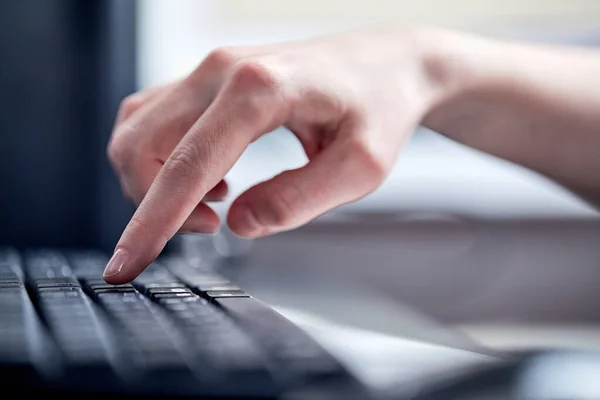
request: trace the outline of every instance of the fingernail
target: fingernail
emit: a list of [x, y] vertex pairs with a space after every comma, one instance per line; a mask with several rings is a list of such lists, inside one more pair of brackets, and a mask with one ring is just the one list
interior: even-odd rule
[[104, 277], [108, 277], [113, 276], [121, 272], [127, 258], [127, 253], [125, 249], [119, 248], [115, 252], [107, 264], [103, 274]]

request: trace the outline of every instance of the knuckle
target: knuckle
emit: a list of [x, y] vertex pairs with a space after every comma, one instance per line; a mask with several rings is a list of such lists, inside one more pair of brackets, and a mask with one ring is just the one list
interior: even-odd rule
[[234, 63], [237, 57], [233, 48], [225, 47], [220, 47], [222, 48], [217, 48], [211, 51], [203, 61], [202, 63], [205, 67], [212, 68], [221, 68], [226, 67]]
[[381, 184], [387, 176], [388, 168], [387, 164], [375, 145], [370, 142], [360, 139], [353, 139], [350, 143], [349, 153], [353, 160], [358, 163], [359, 166], [363, 172], [363, 178], [367, 183], [366, 189], [369, 191], [373, 190]]
[[165, 170], [169, 173], [187, 176], [200, 163], [200, 159], [197, 149], [192, 145], [182, 143], [175, 149], [164, 165]]
[[142, 104], [142, 96], [136, 93], [128, 96], [123, 99], [120, 104], [119, 108], [119, 112], [124, 119], [125, 119], [132, 115]]
[[123, 135], [117, 134], [112, 137], [107, 147], [107, 156], [109, 160], [113, 166], [117, 171], [122, 171], [127, 170], [129, 166], [129, 162], [131, 159], [130, 154], [131, 152], [126, 142], [123, 138]]
[[233, 65], [238, 58], [235, 53], [235, 51], [231, 48], [223, 47], [225, 48], [218, 48], [211, 51], [188, 77], [187, 82], [192, 84], [203, 81], [208, 77], [228, 69]]
[[270, 67], [268, 63], [263, 60], [257, 59], [246, 59], [236, 64], [231, 77], [232, 85], [236, 88], [245, 91], [249, 89], [262, 91], [270, 93], [274, 93], [278, 91], [280, 86], [280, 80], [273, 68]]
[[117, 126], [110, 139], [107, 148], [107, 156], [114, 169], [120, 173], [127, 172], [131, 170], [135, 166], [143, 152], [139, 143], [138, 136], [139, 130], [132, 124], [125, 122]]
[[237, 108], [243, 112], [248, 120], [261, 121], [265, 123], [276, 116], [278, 108], [284, 103], [280, 101], [282, 99], [281, 80], [275, 71], [268, 64], [261, 60], [253, 59], [239, 62], [234, 68], [230, 78], [229, 87], [231, 95], [235, 100], [237, 104]]

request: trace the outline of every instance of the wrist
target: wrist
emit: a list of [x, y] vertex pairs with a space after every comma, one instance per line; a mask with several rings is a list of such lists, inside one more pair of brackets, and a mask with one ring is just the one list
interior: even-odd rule
[[495, 74], [493, 61], [496, 43], [489, 39], [467, 34], [439, 29], [427, 28], [420, 28], [417, 35], [421, 56], [421, 61], [423, 73], [433, 90], [434, 95], [430, 105], [430, 111], [453, 99], [464, 96], [471, 92], [477, 92], [489, 84]]
[[431, 85], [435, 88], [434, 95], [425, 112], [421, 121], [424, 126], [465, 144], [471, 144], [481, 138], [472, 137], [480, 129], [467, 129], [474, 124], [480, 126], [483, 122], [485, 107], [503, 95], [504, 88], [512, 85], [511, 80], [515, 79], [515, 64], [511, 62], [509, 46], [499, 41], [475, 35], [438, 29], [427, 29], [420, 36], [422, 52], [422, 62], [424, 73]]

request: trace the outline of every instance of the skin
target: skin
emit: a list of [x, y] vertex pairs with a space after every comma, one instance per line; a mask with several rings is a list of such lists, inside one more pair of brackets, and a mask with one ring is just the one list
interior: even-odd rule
[[105, 273], [105, 281], [116, 284], [131, 281], [158, 256], [169, 239], [178, 232], [214, 233], [220, 225], [219, 218], [207, 203], [221, 199], [228, 193], [223, 178], [250, 143], [281, 125], [294, 132], [310, 160], [303, 168], [284, 172], [243, 192], [231, 205], [226, 221], [233, 232], [243, 237], [258, 237], [296, 228], [333, 208], [368, 195], [383, 182], [408, 138], [420, 124], [469, 146], [530, 168], [553, 179], [594, 204], [600, 204], [600, 54], [585, 49], [541, 46], [496, 40], [458, 32], [421, 27], [407, 26], [356, 31], [322, 38], [262, 46], [216, 49], [188, 76], [179, 81], [130, 96], [123, 101], [107, 151], [126, 196], [139, 206], [121, 237]]

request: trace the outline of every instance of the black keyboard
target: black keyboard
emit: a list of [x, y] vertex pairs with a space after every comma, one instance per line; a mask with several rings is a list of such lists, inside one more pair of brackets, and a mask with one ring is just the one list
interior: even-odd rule
[[367, 398], [364, 389], [338, 361], [289, 320], [210, 269], [193, 266], [183, 258], [171, 256], [159, 259], [130, 284], [108, 285], [101, 277], [108, 258], [99, 252], [61, 252], [53, 250], [38, 250], [19, 253], [11, 249], [0, 249], [0, 382], [3, 388], [17, 389], [19, 394], [97, 394], [158, 397], [191, 396], [198, 398], [278, 398], [297, 394], [299, 398]]

